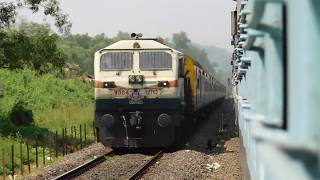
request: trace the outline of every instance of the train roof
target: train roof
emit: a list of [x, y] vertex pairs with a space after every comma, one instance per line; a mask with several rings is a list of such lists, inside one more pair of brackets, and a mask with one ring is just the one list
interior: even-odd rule
[[[161, 43], [156, 40], [158, 39], [134, 39], [130, 40], [121, 40], [110, 45], [104, 48], [99, 50], [98, 52], [102, 53], [103, 51], [114, 50], [169, 50], [173, 52], [186, 55], [187, 54], [183, 53], [166, 45]], [[193, 60], [194, 64], [201, 68], [202, 69], [204, 69], [202, 65], [196, 60], [191, 57], [192, 56], [187, 55], [188, 56]], [[134, 44], [137, 43], [139, 44], [139, 48], [134, 48]]]
[[[190, 56], [175, 49], [168, 46], [157, 41], [157, 39], [133, 39], [129, 40], [121, 40], [114, 43], [104, 48], [99, 50], [98, 52], [101, 53], [104, 51], [113, 50], [169, 50], [176, 53], [183, 54], [188, 56], [193, 60], [194, 64], [201, 68], [202, 69], [204, 69], [202, 65], [196, 60], [194, 59]], [[139, 48], [134, 48], [134, 44], [137, 43], [139, 44]]]
[[169, 50], [178, 53], [183, 54], [183, 53], [161, 43], [155, 40], [151, 39], [139, 39], [135, 40], [121, 40], [106, 47], [98, 51], [101, 53], [102, 51], [109, 50]]

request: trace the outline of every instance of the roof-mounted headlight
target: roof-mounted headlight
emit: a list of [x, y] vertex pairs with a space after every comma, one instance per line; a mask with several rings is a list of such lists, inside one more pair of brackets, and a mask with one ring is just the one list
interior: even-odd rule
[[129, 78], [129, 84], [143, 84], [144, 78], [144, 76], [142, 75], [129, 75], [128, 80]]
[[144, 77], [141, 75], [137, 75], [136, 78], [136, 82], [140, 84], [142, 84], [144, 80]]
[[128, 80], [129, 78], [129, 84], [134, 84], [136, 80], [136, 76], [134, 75], [129, 75]]

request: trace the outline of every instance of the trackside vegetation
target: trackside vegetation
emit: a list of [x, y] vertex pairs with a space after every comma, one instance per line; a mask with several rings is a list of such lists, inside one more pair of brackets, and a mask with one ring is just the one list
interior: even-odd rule
[[0, 100], [0, 132], [2, 136], [14, 136], [18, 133], [23, 137], [32, 137], [39, 136], [39, 138], [45, 135], [44, 132], [49, 131], [54, 131], [60, 128], [82, 123], [87, 122], [93, 119], [93, 88], [91, 84], [75, 79], [60, 79], [51, 74], [40, 75], [33, 71], [28, 69], [16, 70], [13, 71], [4, 69], [0, 69], [0, 82], [2, 82], [3, 90], [3, 94]]
[[[92, 84], [83, 82], [78, 79], [64, 79], [58, 78], [51, 74], [40, 74], [35, 71], [28, 69], [11, 70], [5, 69], [0, 69], [0, 80], [2, 88], [2, 94], [0, 94], [0, 146], [5, 148], [6, 155], [5, 157], [8, 162], [10, 159], [10, 149], [12, 144], [17, 152], [21, 141], [25, 149], [26, 142], [33, 146], [37, 142], [45, 146], [53, 139], [47, 138], [54, 136], [56, 129], [61, 136], [61, 129], [82, 124], [88, 124], [88, 129], [92, 128], [93, 116], [93, 89]], [[30, 162], [35, 163], [35, 148], [30, 146]], [[18, 151], [15, 158], [15, 168], [20, 167], [18, 153]], [[7, 174], [9, 174], [11, 165], [7, 162]], [[49, 149], [46, 149], [46, 156], [52, 159], [49, 154]], [[24, 149], [22, 156], [26, 157], [26, 153]], [[2, 175], [2, 167], [0, 173]]]

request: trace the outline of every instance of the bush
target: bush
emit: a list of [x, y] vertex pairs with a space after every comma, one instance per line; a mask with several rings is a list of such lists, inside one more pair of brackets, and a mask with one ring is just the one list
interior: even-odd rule
[[19, 126], [25, 126], [32, 125], [34, 121], [33, 119], [33, 115], [32, 110], [26, 109], [24, 103], [20, 101], [18, 101], [17, 104], [15, 104], [11, 111], [9, 115], [10, 120], [14, 125]]

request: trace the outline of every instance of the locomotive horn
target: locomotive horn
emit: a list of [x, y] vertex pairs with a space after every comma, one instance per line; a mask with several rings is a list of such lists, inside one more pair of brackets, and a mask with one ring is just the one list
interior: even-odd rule
[[143, 34], [141, 33], [131, 33], [131, 38], [136, 38], [137, 39], [143, 37]]
[[134, 38], [138, 35], [136, 33], [131, 33], [131, 38]]

